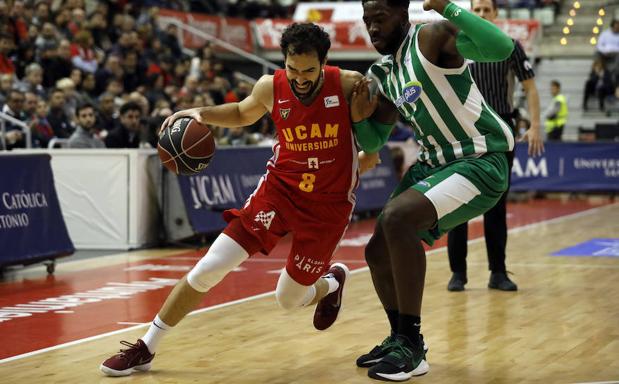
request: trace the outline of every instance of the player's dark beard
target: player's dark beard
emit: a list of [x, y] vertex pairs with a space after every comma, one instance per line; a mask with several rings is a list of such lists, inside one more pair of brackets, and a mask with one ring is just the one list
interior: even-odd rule
[[408, 24], [403, 25], [399, 25], [393, 30], [391, 34], [387, 40], [389, 42], [382, 51], [378, 52], [383, 55], [395, 54], [404, 40], [409, 28], [410, 28], [410, 24], [406, 23]]
[[323, 76], [323, 72], [321, 70], [319, 78], [317, 80], [312, 86], [308, 92], [304, 94], [299, 94], [296, 90], [295, 86], [294, 85], [295, 81], [289, 81], [290, 87], [293, 92], [298, 99], [301, 100], [305, 100], [311, 98], [315, 93], [318, 88], [322, 83]]

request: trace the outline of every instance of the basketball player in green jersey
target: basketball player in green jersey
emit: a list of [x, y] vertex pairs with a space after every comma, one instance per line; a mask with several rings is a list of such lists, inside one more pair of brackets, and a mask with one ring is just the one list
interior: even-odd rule
[[357, 359], [357, 366], [370, 367], [368, 374], [371, 378], [388, 381], [402, 381], [428, 372], [420, 331], [420, 317], [426, 267], [426, 261], [422, 240], [430, 245], [450, 229], [483, 213], [495, 205], [507, 187], [508, 165], [505, 153], [513, 148], [514, 138], [510, 128], [486, 103], [472, 79], [467, 66], [467, 59], [479, 62], [500, 61], [507, 59], [513, 50], [513, 42], [494, 25], [446, 0], [424, 0], [424, 10], [434, 10], [448, 19], [432, 24], [410, 26], [407, 0], [362, 0], [364, 21], [373, 45], [385, 57], [369, 69], [380, 94], [370, 97], [369, 81], [360, 81], [354, 91], [360, 95], [368, 95], [367, 108], [374, 111], [370, 118], [355, 124], [356, 128], [370, 135], [375, 134], [376, 148], [384, 144], [398, 112], [412, 124], [420, 147], [417, 163], [410, 168], [384, 208], [365, 252], [375, 288], [388, 317], [392, 331], [382, 344]]

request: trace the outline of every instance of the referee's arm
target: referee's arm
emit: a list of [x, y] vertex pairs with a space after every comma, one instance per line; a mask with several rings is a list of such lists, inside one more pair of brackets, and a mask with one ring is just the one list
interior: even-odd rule
[[515, 40], [515, 46], [511, 57], [514, 70], [518, 79], [522, 84], [525, 91], [531, 126], [522, 139], [527, 141], [529, 146], [528, 151], [530, 156], [539, 156], [544, 150], [541, 132], [540, 115], [540, 107], [539, 94], [534, 80], [535, 74], [531, 64], [521, 44]]

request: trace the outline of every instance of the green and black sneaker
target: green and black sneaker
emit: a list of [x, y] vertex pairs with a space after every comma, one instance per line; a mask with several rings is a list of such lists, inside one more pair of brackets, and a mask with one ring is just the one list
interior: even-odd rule
[[425, 359], [425, 354], [421, 338], [418, 344], [412, 344], [409, 339], [399, 334], [396, 339], [390, 346], [391, 351], [376, 364], [368, 370], [368, 376], [371, 378], [384, 381], [404, 381], [408, 380], [413, 376], [420, 376], [426, 374], [429, 370], [429, 366]]
[[[357, 367], [367, 368], [371, 367], [378, 363], [384, 357], [390, 352], [392, 347], [395, 342], [396, 336], [394, 333], [391, 333], [381, 344], [376, 346], [368, 353], [360, 356], [356, 361]], [[422, 335], [420, 335], [421, 342], [423, 346], [425, 354], [428, 352], [428, 347], [425, 343]]]

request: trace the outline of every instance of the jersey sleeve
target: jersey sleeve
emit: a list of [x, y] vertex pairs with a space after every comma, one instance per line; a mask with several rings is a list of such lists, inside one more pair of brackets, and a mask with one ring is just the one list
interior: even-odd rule
[[519, 81], [521, 82], [525, 80], [530, 79], [535, 77], [535, 73], [529, 59], [526, 54], [522, 46], [518, 41], [514, 40], [515, 44], [515, 47], [510, 58], [512, 68], [514, 71]]

